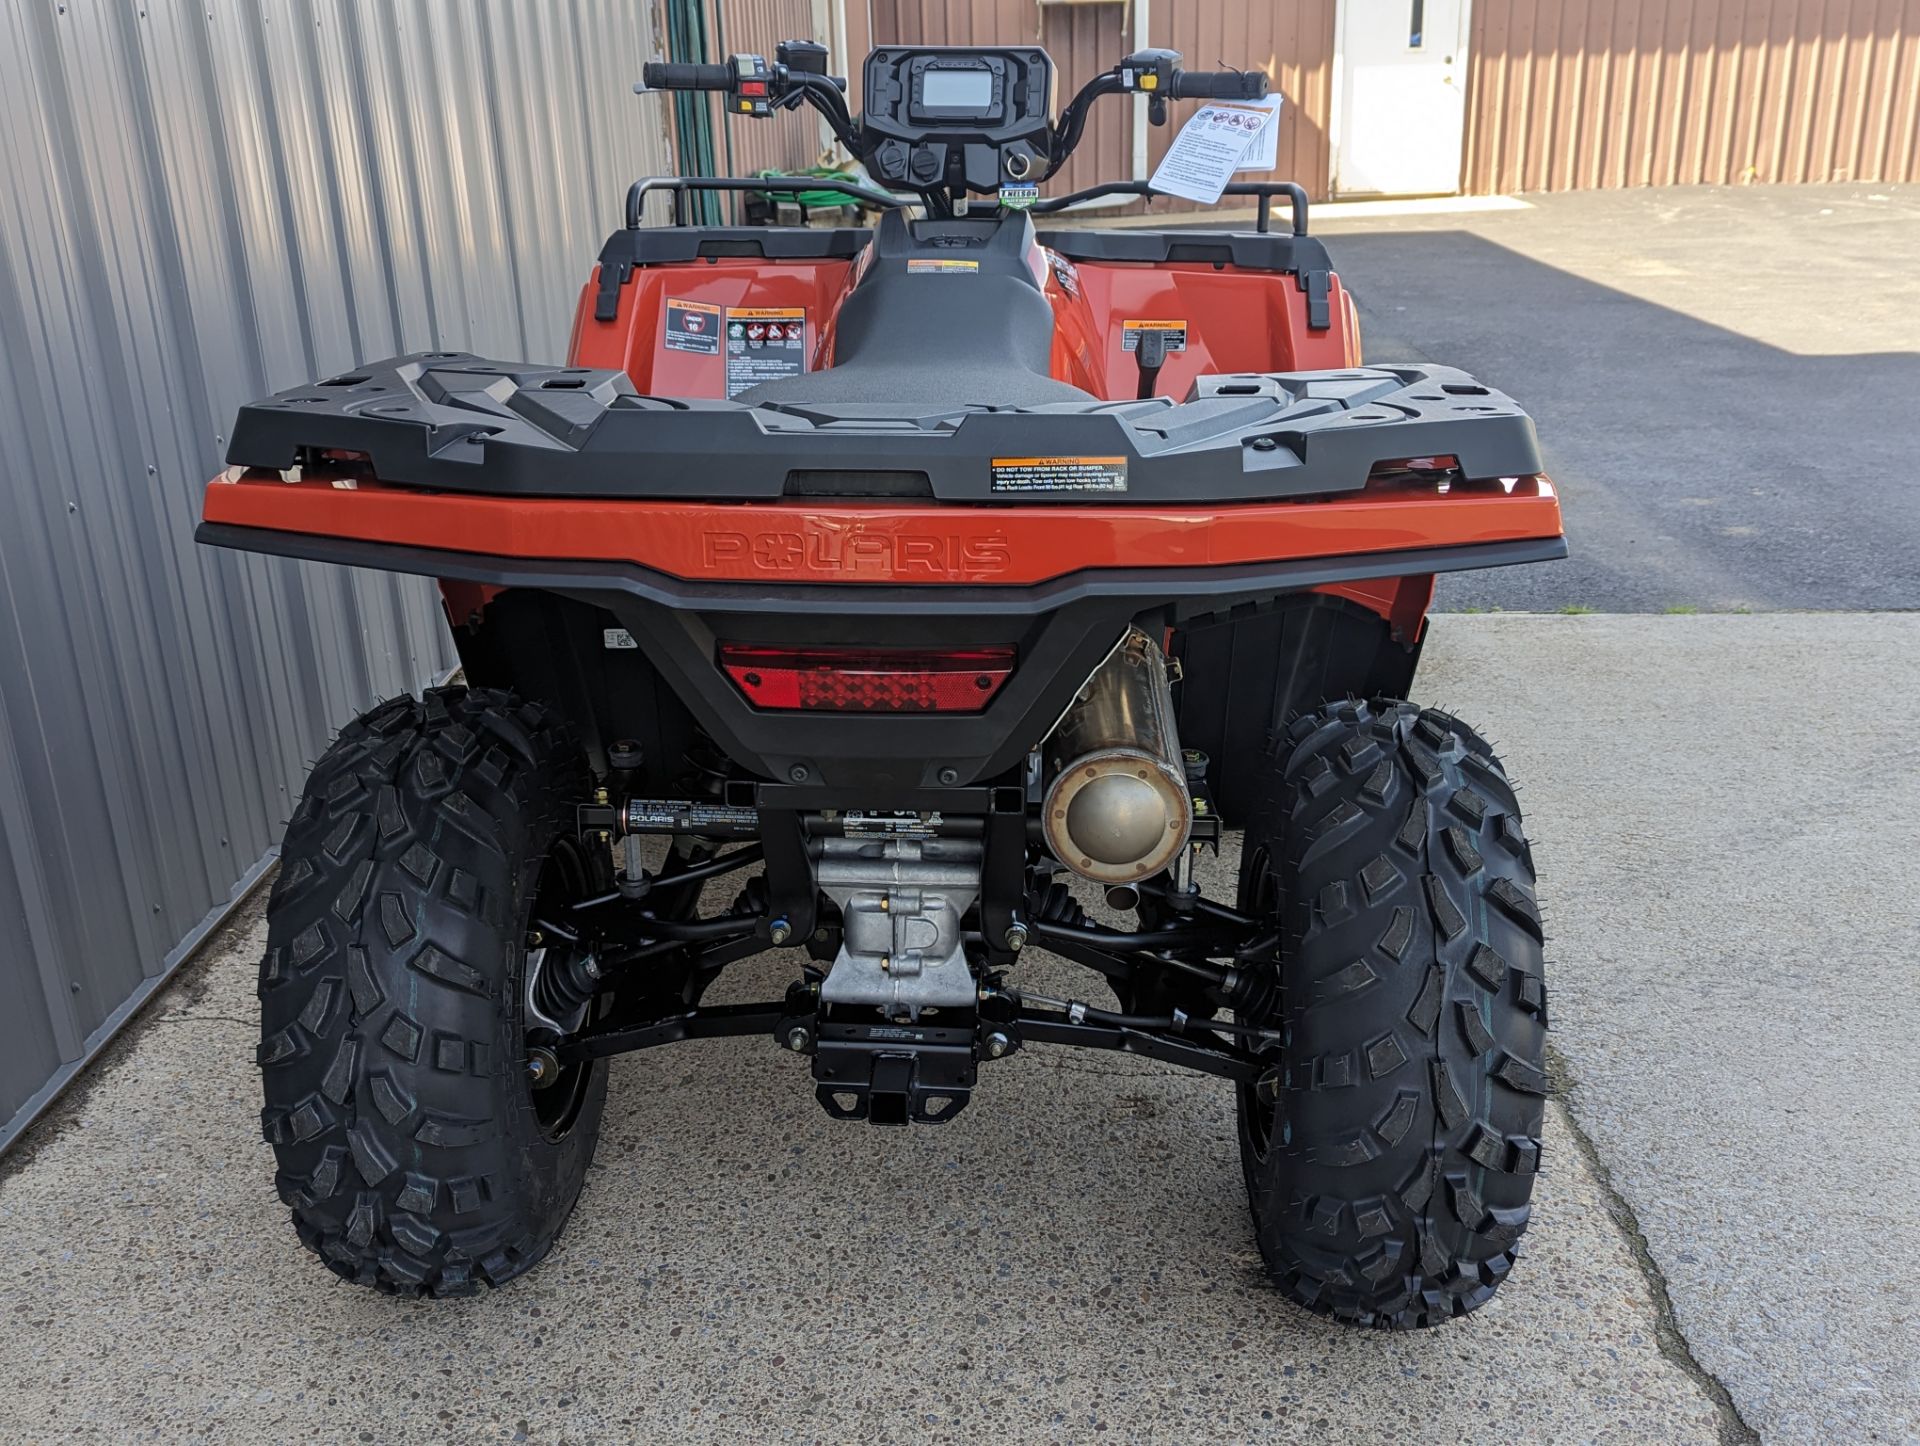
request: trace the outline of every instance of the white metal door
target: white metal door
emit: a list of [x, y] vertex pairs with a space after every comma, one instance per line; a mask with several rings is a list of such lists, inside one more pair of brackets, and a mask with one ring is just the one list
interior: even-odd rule
[[1333, 155], [1333, 183], [1336, 194], [1403, 196], [1457, 193], [1461, 182], [1470, 0], [1340, 0], [1337, 10]]

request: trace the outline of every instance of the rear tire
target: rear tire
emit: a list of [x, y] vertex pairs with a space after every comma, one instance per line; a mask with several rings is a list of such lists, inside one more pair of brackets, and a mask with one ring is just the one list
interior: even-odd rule
[[461, 1295], [514, 1278], [546, 1255], [572, 1210], [596, 1141], [606, 1089], [605, 1062], [575, 1068], [537, 1096], [528, 1079], [523, 971], [532, 914], [585, 894], [593, 877], [574, 837], [574, 805], [586, 799], [591, 780], [579, 746], [551, 712], [499, 691], [447, 688], [382, 704], [348, 726], [315, 767], [286, 834], [261, 975], [264, 1132], [278, 1159], [277, 1185], [302, 1240], [339, 1276], [397, 1295]]
[[1541, 930], [1531, 858], [1511, 784], [1484, 739], [1448, 715], [1388, 700], [1328, 705], [1303, 716], [1279, 734], [1245, 832], [1240, 907], [1277, 921], [1281, 936], [1282, 1044], [1271, 1105], [1252, 1086], [1240, 1088], [1241, 1156], [1261, 1251], [1272, 1278], [1300, 1304], [1350, 1323], [1395, 1329], [1433, 1325], [1485, 1305], [1511, 1268], [1529, 1213], [1543, 1115], [1545, 1011]]

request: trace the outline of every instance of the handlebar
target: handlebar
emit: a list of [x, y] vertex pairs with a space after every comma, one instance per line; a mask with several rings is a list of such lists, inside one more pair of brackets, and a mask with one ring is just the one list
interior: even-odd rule
[[734, 69], [728, 64], [697, 64], [658, 62], [648, 62], [643, 67], [643, 85], [650, 90], [729, 90], [734, 83]]
[[1257, 100], [1265, 98], [1268, 93], [1268, 77], [1261, 71], [1176, 71], [1171, 78], [1169, 93], [1171, 99], [1240, 99]]
[[[847, 109], [844, 80], [826, 74], [827, 50], [810, 42], [783, 41], [771, 66], [760, 54], [731, 55], [724, 64], [648, 62], [643, 67], [642, 89], [653, 91], [707, 91], [725, 94], [724, 113], [762, 119], [807, 103], [820, 113], [839, 142], [863, 162], [872, 160], [866, 149], [871, 136]], [[1132, 93], [1148, 102], [1148, 120], [1157, 127], [1167, 122], [1169, 100], [1261, 100], [1269, 94], [1268, 76], [1260, 70], [1182, 71], [1176, 50], [1148, 48], [1136, 51], [1111, 70], [1089, 79], [1049, 126], [1041, 123], [1019, 136], [1019, 159], [1030, 162], [1037, 153], [1045, 168], [1030, 180], [1042, 183], [1058, 173], [1081, 140], [1092, 102], [1102, 95]], [[1005, 174], [1028, 178], [1026, 169], [1015, 170], [1009, 158]], [[951, 174], [934, 156], [934, 172]], [[915, 175], [922, 174], [917, 163], [930, 157], [917, 155]], [[985, 183], [975, 181], [971, 188], [984, 191]]]

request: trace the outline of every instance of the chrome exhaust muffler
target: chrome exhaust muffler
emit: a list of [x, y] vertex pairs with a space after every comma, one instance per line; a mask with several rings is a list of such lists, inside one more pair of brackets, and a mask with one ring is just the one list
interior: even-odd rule
[[1144, 632], [1133, 628], [1090, 678], [1042, 746], [1045, 786], [1042, 818], [1044, 836], [1055, 857], [1070, 870], [1104, 885], [1131, 884], [1161, 872], [1181, 856], [1191, 833], [1192, 807], [1175, 725], [1167, 659], [1158, 644]]

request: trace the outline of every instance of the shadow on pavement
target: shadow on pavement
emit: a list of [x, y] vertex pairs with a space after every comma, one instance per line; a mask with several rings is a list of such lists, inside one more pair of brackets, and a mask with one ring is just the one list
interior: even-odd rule
[[[1381, 362], [1416, 360], [1456, 365], [1514, 396], [1536, 419], [1548, 468], [1563, 492], [1572, 557], [1561, 564], [1457, 575], [1441, 581], [1439, 607], [1552, 610], [1571, 604], [1607, 612], [1695, 608], [1883, 609], [1920, 607], [1920, 499], [1908, 474], [1920, 449], [1920, 354], [1801, 355], [1710, 324], [1618, 288], [1599, 285], [1468, 232], [1423, 230], [1325, 237], [1336, 267], [1358, 302], [1366, 357]], [[1876, 302], [1824, 271], [1813, 247], [1790, 284], [1832, 288], [1836, 320]]]

